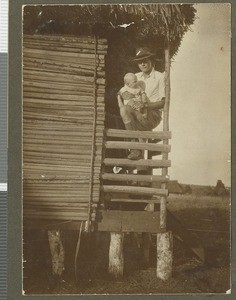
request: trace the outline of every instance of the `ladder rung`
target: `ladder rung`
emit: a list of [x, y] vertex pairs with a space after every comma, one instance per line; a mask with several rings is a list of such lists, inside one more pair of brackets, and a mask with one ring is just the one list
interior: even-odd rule
[[108, 141], [105, 143], [105, 147], [108, 149], [136, 149], [153, 151], [168, 152], [170, 152], [172, 146], [168, 145], [154, 144], [150, 143], [132, 142], [113, 141]]
[[109, 201], [114, 202], [119, 202], [134, 203], [149, 203], [153, 204], [153, 203], [157, 204], [155, 203], [160, 203], [160, 200], [158, 199], [136, 199], [122, 198], [124, 199], [120, 198], [113, 198]]
[[108, 166], [125, 166], [129, 167], [144, 166], [155, 168], [170, 167], [171, 165], [171, 161], [169, 160], [154, 160], [150, 159], [146, 160], [145, 159], [135, 160], [124, 159], [110, 158], [105, 158], [104, 160], [104, 164]]
[[125, 130], [111, 129], [107, 129], [106, 134], [109, 137], [131, 138], [138, 138], [157, 139], [170, 139], [171, 137], [171, 132], [169, 131], [163, 132], [165, 131], [135, 131]]
[[102, 179], [106, 180], [121, 181], [128, 181], [145, 182], [166, 182], [169, 180], [169, 176], [153, 175], [149, 175], [123, 174], [104, 173], [103, 175], [102, 173]]
[[145, 187], [127, 186], [108, 185], [102, 185], [104, 186], [102, 188], [104, 192], [108, 192], [113, 193], [111, 192], [122, 193], [136, 194], [143, 195], [152, 195], [167, 196], [168, 194], [168, 190], [166, 189], [161, 189]]

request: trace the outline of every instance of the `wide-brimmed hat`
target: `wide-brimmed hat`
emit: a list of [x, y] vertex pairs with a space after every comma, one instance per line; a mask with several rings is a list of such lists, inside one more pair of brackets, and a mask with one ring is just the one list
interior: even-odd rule
[[147, 47], [141, 47], [136, 50], [136, 56], [131, 59], [133, 62], [137, 62], [150, 58], [154, 58], [155, 56], [155, 54], [150, 51]]

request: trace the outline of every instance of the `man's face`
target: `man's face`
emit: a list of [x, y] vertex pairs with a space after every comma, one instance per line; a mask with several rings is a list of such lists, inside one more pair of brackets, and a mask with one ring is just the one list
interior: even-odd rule
[[152, 67], [152, 63], [150, 59], [145, 59], [139, 62], [138, 63], [139, 69], [144, 73], [149, 74], [151, 72], [153, 65]]

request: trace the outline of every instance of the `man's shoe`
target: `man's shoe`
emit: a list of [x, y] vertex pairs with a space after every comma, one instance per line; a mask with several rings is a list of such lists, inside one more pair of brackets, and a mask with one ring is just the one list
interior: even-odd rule
[[142, 152], [139, 150], [134, 149], [136, 150], [131, 150], [130, 154], [128, 155], [128, 159], [133, 160], [138, 160], [142, 158]]

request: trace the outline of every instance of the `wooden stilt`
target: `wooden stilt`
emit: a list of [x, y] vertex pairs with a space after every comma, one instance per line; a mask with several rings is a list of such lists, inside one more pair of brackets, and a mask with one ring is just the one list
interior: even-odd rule
[[123, 276], [124, 266], [123, 247], [123, 233], [117, 233], [111, 232], [110, 237], [111, 237], [110, 241], [109, 256], [109, 273], [116, 278], [122, 276]]
[[172, 276], [172, 272], [173, 252], [173, 237], [172, 232], [165, 232], [163, 233], [158, 233], [157, 236], [157, 264], [156, 273], [157, 277], [163, 280], [167, 280]]
[[61, 277], [65, 269], [64, 260], [65, 262], [65, 253], [62, 241], [61, 235], [61, 231], [57, 230], [50, 230], [52, 231], [48, 231], [48, 236], [50, 249], [51, 253], [52, 261], [52, 272], [53, 276], [57, 277]]

